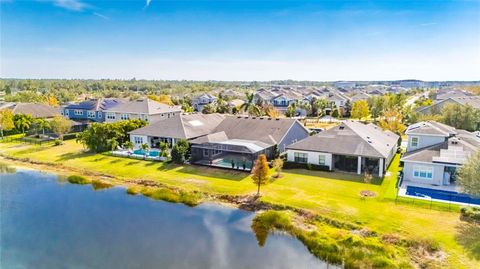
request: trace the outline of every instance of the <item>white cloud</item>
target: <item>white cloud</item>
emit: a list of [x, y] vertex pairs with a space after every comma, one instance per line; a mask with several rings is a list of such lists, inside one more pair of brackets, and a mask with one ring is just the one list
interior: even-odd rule
[[94, 15], [105, 20], [109, 20], [110, 18], [107, 16], [97, 12], [94, 12], [93, 15]]
[[149, 7], [150, 4], [152, 0], [146, 0], [145, 8]]
[[63, 8], [68, 10], [77, 11], [82, 11], [89, 7], [89, 5], [79, 0], [55, 0], [53, 1], [55, 6]]

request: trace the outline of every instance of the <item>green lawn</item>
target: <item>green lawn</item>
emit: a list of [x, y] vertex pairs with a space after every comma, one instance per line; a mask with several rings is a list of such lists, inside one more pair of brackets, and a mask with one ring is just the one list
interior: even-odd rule
[[[389, 173], [380, 184], [364, 184], [362, 178], [355, 175], [301, 170], [288, 170], [283, 173], [283, 177], [262, 188], [262, 199], [268, 202], [306, 209], [329, 217], [361, 224], [379, 232], [387, 234], [393, 233], [412, 238], [425, 238], [437, 240], [448, 254], [449, 268], [480, 268], [479, 248], [474, 246], [480, 239], [480, 227], [467, 229], [459, 220], [459, 212], [451, 212], [440, 206], [432, 210], [425, 206], [412, 205], [405, 202], [395, 203], [396, 190], [395, 189], [399, 160], [397, 155], [388, 171]], [[62, 146], [43, 145], [37, 146], [12, 142], [0, 143], [0, 153], [4, 155], [44, 162], [60, 164], [66, 167], [80, 171], [91, 171], [110, 175], [122, 179], [149, 179], [190, 191], [195, 190], [220, 194], [232, 194], [241, 195], [255, 192], [256, 188], [247, 173], [187, 165], [183, 166], [108, 156], [104, 154], [83, 154], [82, 147], [73, 141], [68, 141]], [[377, 193], [376, 198], [360, 199], [359, 192], [363, 190], [370, 190]], [[472, 237], [479, 240], [465, 240]]]

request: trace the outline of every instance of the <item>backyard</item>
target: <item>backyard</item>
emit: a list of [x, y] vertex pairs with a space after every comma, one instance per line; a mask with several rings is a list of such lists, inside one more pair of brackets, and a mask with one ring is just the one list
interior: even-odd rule
[[[365, 184], [362, 177], [350, 174], [322, 172], [302, 170], [285, 170], [283, 176], [262, 188], [262, 201], [304, 209], [327, 217], [356, 223], [384, 234], [398, 234], [407, 238], [420, 238], [437, 241], [448, 254], [447, 260], [450, 268], [476, 268], [480, 267], [478, 242], [480, 235], [480, 228], [468, 226], [459, 220], [458, 207], [452, 207], [450, 212], [448, 207], [436, 204], [432, 210], [428, 205], [416, 202], [413, 204], [406, 200], [396, 203], [396, 181], [400, 156], [396, 156], [388, 170], [386, 177], [381, 182], [374, 180], [372, 184]], [[71, 140], [58, 147], [51, 144], [38, 145], [24, 144], [17, 142], [0, 142], [0, 154], [6, 157], [49, 165], [79, 173], [95, 173], [112, 176], [120, 180], [129, 180], [140, 179], [151, 180], [188, 191], [199, 191], [215, 194], [246, 195], [256, 192], [256, 187], [247, 173], [234, 171], [187, 165], [178, 165], [109, 156], [108, 154], [92, 154], [84, 152], [82, 146]], [[376, 193], [376, 197], [363, 199], [359, 195], [364, 189]]]

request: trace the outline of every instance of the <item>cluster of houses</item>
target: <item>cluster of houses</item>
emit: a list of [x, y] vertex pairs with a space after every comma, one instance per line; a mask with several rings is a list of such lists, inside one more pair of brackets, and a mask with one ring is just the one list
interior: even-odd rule
[[[143, 148], [146, 143], [150, 151], [160, 150], [161, 143], [167, 143], [171, 147], [180, 140], [188, 140], [190, 144], [190, 162], [194, 164], [249, 171], [260, 154], [265, 154], [270, 161], [280, 155], [285, 157], [287, 162], [308, 166], [317, 166], [328, 171], [343, 171], [361, 175], [367, 173], [382, 178], [400, 146], [400, 137], [373, 124], [366, 124], [356, 121], [342, 121], [339, 125], [314, 135], [294, 118], [277, 118], [227, 115], [221, 114], [183, 113], [181, 107], [168, 105], [145, 98], [132, 101], [114, 98], [103, 98], [69, 104], [59, 108], [54, 108], [41, 104], [1, 103], [0, 109], [11, 109], [14, 113], [29, 114], [37, 118], [50, 118], [58, 115], [62, 115], [84, 127], [93, 122], [113, 122], [131, 119], [141, 119], [147, 121], [149, 125], [129, 132], [130, 139], [136, 149]], [[466, 162], [471, 155], [480, 149], [480, 134], [457, 129], [434, 121], [428, 121], [410, 125], [407, 130], [408, 142], [407, 150], [400, 159], [403, 164], [403, 184], [441, 188], [455, 185], [457, 169]], [[272, 87], [268, 89], [260, 89], [254, 94], [255, 103], [269, 103], [283, 112], [293, 102], [308, 101], [314, 98], [324, 98], [340, 109], [348, 102], [367, 99], [374, 94], [365, 89], [344, 93], [339, 88], [279, 87]], [[479, 97], [465, 93], [439, 92], [434, 105], [468, 99], [469, 104], [479, 104]], [[194, 110], [201, 111], [203, 106], [217, 102], [217, 97], [209, 94], [202, 94], [193, 100]]]
[[480, 96], [476, 96], [469, 92], [457, 89], [451, 88], [442, 88], [435, 93], [433, 97], [433, 104], [425, 107], [420, 107], [417, 111], [422, 114], [440, 114], [444, 106], [448, 104], [453, 104], [465, 106], [470, 106], [476, 109], [480, 109]]
[[316, 87], [294, 86], [272, 86], [268, 88], [262, 88], [256, 91], [254, 95], [254, 103], [264, 105], [271, 105], [283, 114], [292, 103], [301, 104], [296, 107], [296, 116], [306, 116], [306, 110], [302, 108], [301, 103], [309, 103], [315, 99], [325, 99], [329, 105], [324, 111], [328, 116], [334, 108], [344, 111], [345, 107], [352, 104], [357, 101], [362, 100], [367, 100], [373, 96], [379, 96], [391, 93], [399, 93], [408, 91], [407, 88], [396, 86], [377, 85], [359, 86], [354, 86], [345, 84], [339, 84], [335, 87]]

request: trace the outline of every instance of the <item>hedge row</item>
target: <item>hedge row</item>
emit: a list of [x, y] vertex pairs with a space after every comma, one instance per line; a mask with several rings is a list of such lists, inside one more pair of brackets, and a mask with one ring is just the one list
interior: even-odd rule
[[330, 170], [329, 166], [323, 165], [318, 165], [307, 163], [286, 162], [285, 162], [283, 168], [286, 169], [303, 169], [321, 171], [330, 171]]

